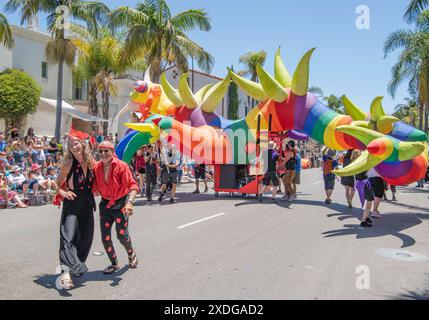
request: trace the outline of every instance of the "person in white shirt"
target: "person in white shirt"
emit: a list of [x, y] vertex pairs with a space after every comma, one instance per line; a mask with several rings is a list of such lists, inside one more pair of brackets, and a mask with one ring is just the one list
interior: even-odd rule
[[22, 172], [21, 168], [18, 168], [14, 171], [12, 171], [8, 178], [9, 183], [13, 185], [16, 190], [25, 194], [27, 192], [29, 185], [29, 183], [25, 176], [22, 173]]

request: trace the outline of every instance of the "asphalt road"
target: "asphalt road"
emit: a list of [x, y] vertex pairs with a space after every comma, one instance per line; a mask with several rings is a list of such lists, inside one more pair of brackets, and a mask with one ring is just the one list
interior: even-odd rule
[[[398, 203], [382, 202], [383, 217], [375, 221], [372, 229], [359, 228], [360, 209], [347, 209], [342, 187], [337, 181], [332, 206], [324, 205], [323, 185], [320, 168], [303, 172], [298, 201], [291, 204], [283, 201], [272, 203], [268, 196], [261, 205], [254, 199], [230, 198], [228, 194], [222, 194], [216, 199], [213, 194], [192, 195], [193, 185], [184, 185], [178, 191], [179, 204], [170, 205], [167, 200], [162, 204], [146, 205], [144, 200], [139, 200], [137, 210], [130, 223], [130, 232], [140, 260], [140, 267], [135, 270], [128, 269], [125, 251], [115, 239], [115, 247], [123, 268], [115, 275], [105, 276], [101, 272], [108, 264], [107, 255], [97, 256], [92, 252], [104, 252], [100, 238], [99, 226], [96, 226], [94, 242], [87, 262], [90, 272], [75, 281], [76, 289], [66, 292], [57, 290], [55, 284], [58, 259], [60, 210], [54, 206], [0, 211], [0, 299], [409, 299], [429, 299], [429, 211], [428, 192], [413, 187], [399, 188]], [[353, 204], [358, 205], [357, 196]]]

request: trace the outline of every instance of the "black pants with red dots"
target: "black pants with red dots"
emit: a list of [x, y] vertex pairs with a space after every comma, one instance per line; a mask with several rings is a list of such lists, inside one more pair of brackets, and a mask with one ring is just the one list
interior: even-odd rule
[[117, 237], [120, 242], [126, 250], [128, 255], [132, 255], [133, 251], [131, 240], [128, 229], [128, 223], [129, 217], [123, 213], [123, 209], [126, 203], [126, 197], [119, 200], [110, 208], [106, 208], [109, 200], [102, 199], [99, 206], [100, 212], [100, 228], [102, 239], [102, 243], [113, 266], [118, 264], [117, 256], [114, 249], [112, 240], [111, 235], [111, 230], [114, 223], [116, 223], [116, 231]]

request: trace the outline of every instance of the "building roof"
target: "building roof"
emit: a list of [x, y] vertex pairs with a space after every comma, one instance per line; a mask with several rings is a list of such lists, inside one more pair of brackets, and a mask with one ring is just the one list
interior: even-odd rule
[[[223, 78], [207, 73], [197, 70], [193, 69], [189, 69], [188, 73], [189, 72], [193, 72], [197, 74], [198, 74], [211, 78], [222, 81], [223, 79]], [[178, 66], [173, 65], [164, 70], [167, 71], [177, 67]]]

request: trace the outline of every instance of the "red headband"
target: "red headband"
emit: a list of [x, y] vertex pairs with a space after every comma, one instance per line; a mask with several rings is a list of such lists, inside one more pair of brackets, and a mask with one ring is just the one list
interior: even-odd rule
[[106, 145], [102, 145], [100, 146], [99, 144], [98, 149], [108, 149], [114, 151], [115, 151], [115, 150], [114, 146]]

